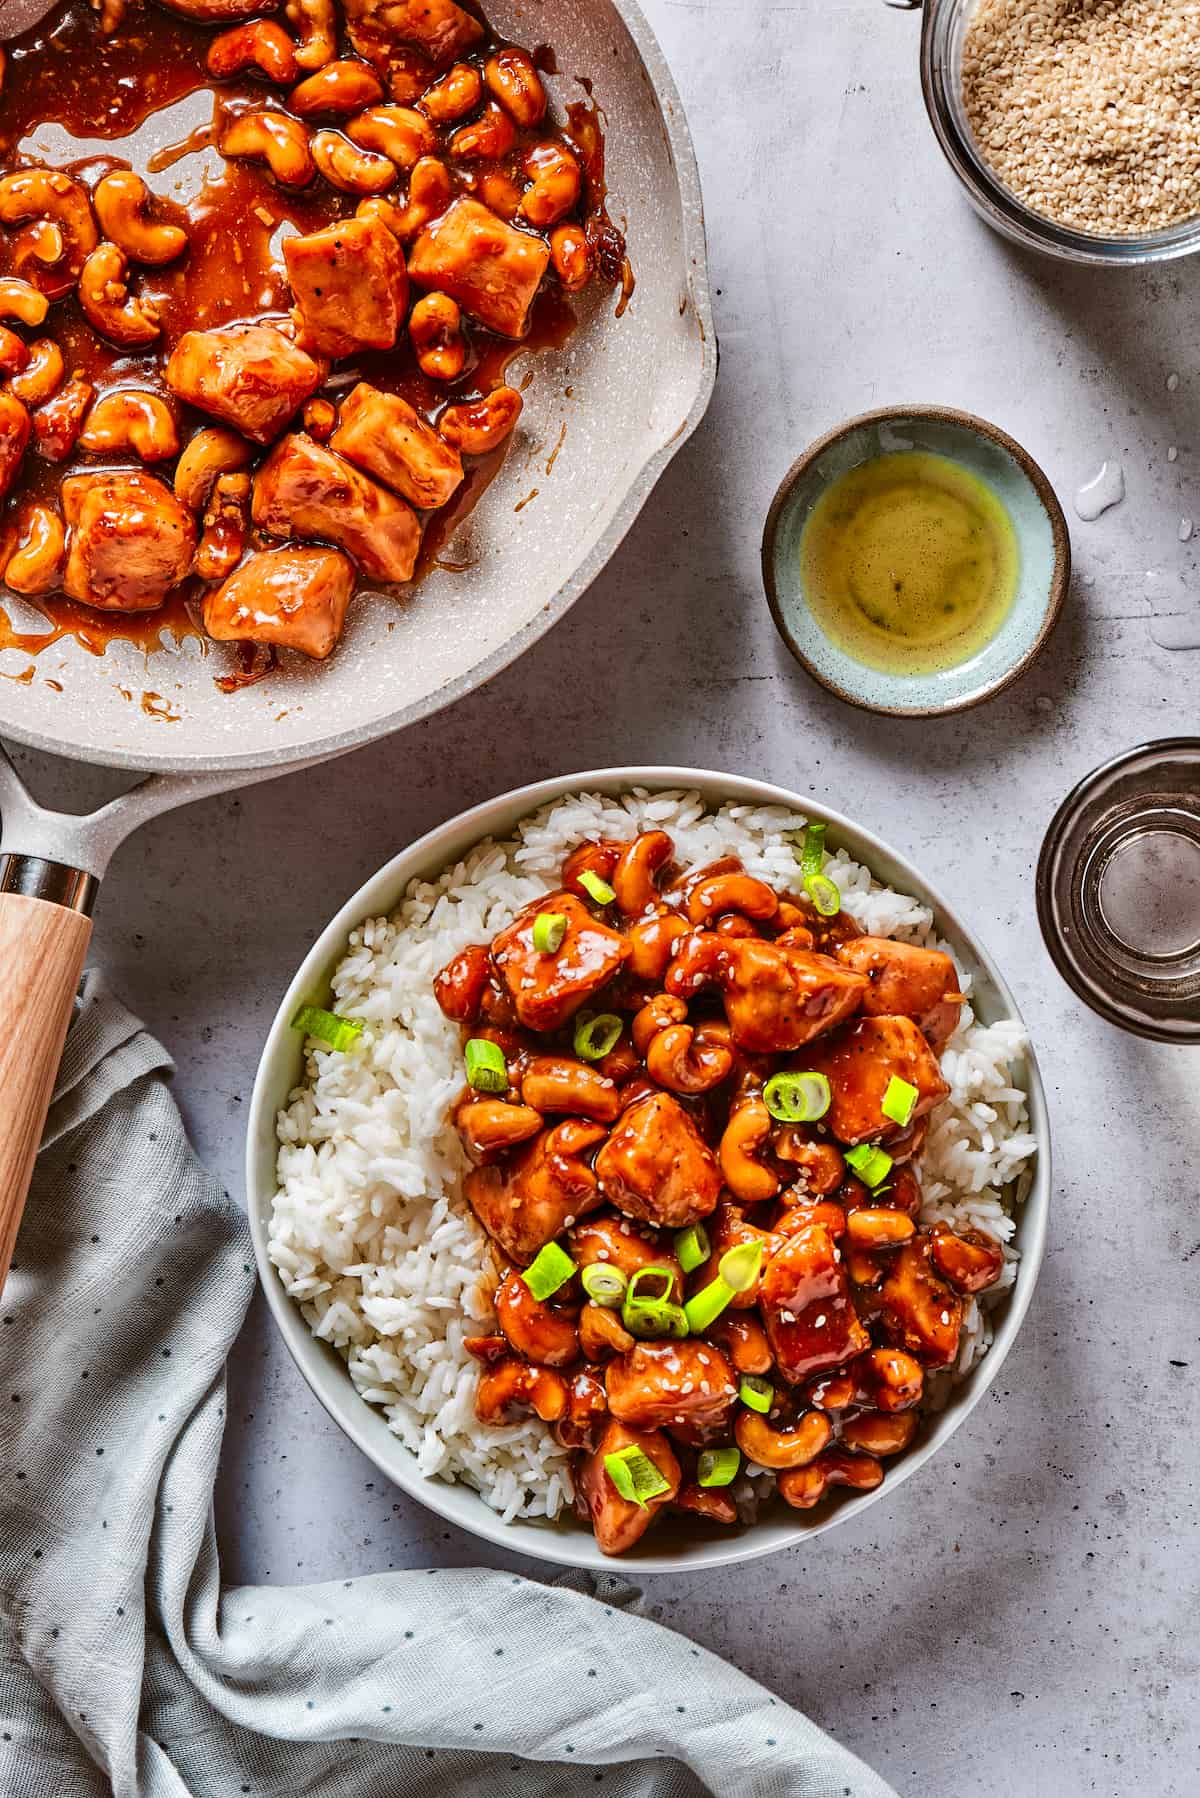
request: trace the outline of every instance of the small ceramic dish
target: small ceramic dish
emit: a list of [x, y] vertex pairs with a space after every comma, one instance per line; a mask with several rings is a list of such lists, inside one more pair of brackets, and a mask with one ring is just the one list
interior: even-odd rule
[[506, 1523], [472, 1488], [421, 1476], [415, 1457], [391, 1430], [383, 1413], [360, 1397], [339, 1354], [314, 1336], [271, 1261], [267, 1237], [276, 1185], [277, 1117], [303, 1076], [303, 1038], [289, 1026], [301, 1002], [324, 1002], [332, 972], [345, 953], [350, 933], [366, 919], [393, 912], [413, 878], [432, 879], [486, 837], [507, 838], [519, 820], [569, 793], [587, 791], [619, 796], [634, 788], [661, 791], [698, 790], [709, 808], [732, 802], [751, 807], [781, 805], [827, 823], [829, 848], [844, 848], [882, 881], [932, 906], [938, 929], [973, 980], [972, 1004], [983, 1021], [1020, 1017], [1015, 1000], [983, 947], [912, 865], [867, 830], [819, 803], [757, 780], [686, 768], [630, 766], [559, 777], [501, 795], [443, 823], [392, 858], [343, 905], [315, 941], [283, 998], [264, 1045], [250, 1109], [246, 1155], [247, 1201], [258, 1271], [271, 1311], [297, 1367], [335, 1422], [386, 1477], [441, 1518], [497, 1546], [538, 1559], [600, 1571], [685, 1573], [748, 1561], [811, 1541], [892, 1494], [940, 1451], [989, 1389], [1013, 1345], [1031, 1299], [1044, 1247], [1051, 1189], [1049, 1119], [1033, 1049], [1026, 1050], [1021, 1079], [1029, 1098], [1029, 1127], [1038, 1144], [1031, 1188], [1017, 1214], [1015, 1241], [1022, 1259], [1016, 1283], [994, 1314], [993, 1346], [961, 1382], [952, 1388], [944, 1409], [926, 1414], [919, 1439], [876, 1490], [844, 1495], [814, 1515], [771, 1506], [750, 1529], [715, 1537], [689, 1526], [687, 1519], [668, 1517], [616, 1562], [602, 1554], [590, 1530], [572, 1519], [557, 1523], [520, 1519]]
[[[762, 547], [763, 580], [774, 621], [788, 648], [809, 674], [837, 696], [866, 710], [898, 716], [930, 716], [967, 709], [1000, 692], [1030, 666], [1047, 640], [1062, 607], [1070, 580], [1070, 542], [1064, 513], [1045, 474], [1021, 446], [996, 426], [965, 412], [928, 405], [879, 409], [859, 416], [818, 439], [787, 471], [767, 514]], [[1016, 597], [996, 635], [970, 659], [940, 672], [895, 674], [868, 667], [828, 638], [807, 605], [801, 575], [800, 540], [812, 508], [831, 483], [851, 469], [881, 455], [918, 449], [947, 457], [984, 482], [1006, 508], [1016, 535], [1020, 561]]]

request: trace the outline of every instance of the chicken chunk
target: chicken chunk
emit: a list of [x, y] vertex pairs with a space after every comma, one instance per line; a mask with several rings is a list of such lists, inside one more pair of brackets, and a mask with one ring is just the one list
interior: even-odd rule
[[658, 1091], [639, 1098], [622, 1114], [596, 1159], [595, 1170], [607, 1198], [628, 1215], [674, 1230], [696, 1223], [714, 1210], [722, 1186], [718, 1162], [682, 1105], [668, 1093]]
[[866, 977], [823, 955], [749, 936], [741, 937], [705, 932], [683, 939], [663, 983], [669, 992], [687, 999], [712, 979], [720, 985], [730, 1029], [738, 1046], [755, 1054], [795, 1051], [855, 1012], [868, 988]]
[[838, 961], [866, 976], [871, 985], [860, 1006], [866, 1015], [907, 1016], [916, 1022], [935, 1050], [943, 1048], [957, 1025], [962, 999], [956, 967], [948, 954], [895, 940], [864, 935], [840, 945], [836, 952]]
[[417, 285], [443, 291], [486, 326], [503, 337], [518, 338], [526, 333], [531, 306], [549, 261], [549, 249], [542, 239], [518, 230], [474, 199], [459, 197], [444, 214], [423, 229], [410, 250], [407, 271]]
[[16, 396], [8, 393], [0, 393], [0, 499], [6, 494], [15, 480], [30, 439], [32, 427], [29, 412]]
[[[681, 1486], [681, 1468], [667, 1438], [660, 1432], [636, 1430], [611, 1417], [592, 1452], [583, 1457], [576, 1476], [579, 1500], [591, 1523], [596, 1540], [603, 1553], [617, 1555], [631, 1548], [646, 1531], [661, 1508], [670, 1504]], [[667, 1483], [665, 1491], [642, 1504], [621, 1497], [605, 1466], [605, 1457], [630, 1447], [639, 1448]]]
[[392, 232], [377, 218], [349, 217], [307, 235], [287, 238], [283, 245], [284, 260], [295, 300], [301, 348], [329, 357], [342, 357], [362, 349], [390, 349], [394, 344], [406, 311], [408, 284], [403, 254]]
[[347, 552], [367, 576], [389, 584], [411, 579], [420, 543], [420, 526], [409, 505], [368, 478], [339, 455], [304, 434], [292, 434], [279, 443], [255, 476], [252, 509], [253, 523], [272, 536], [327, 539]]
[[571, 1232], [569, 1246], [571, 1255], [581, 1268], [596, 1264], [614, 1267], [628, 1278], [640, 1270], [651, 1266], [668, 1269], [673, 1283], [668, 1295], [673, 1302], [683, 1302], [683, 1273], [669, 1238], [660, 1240], [653, 1231], [636, 1226], [629, 1218], [609, 1212], [580, 1221]]
[[908, 1125], [931, 1111], [950, 1091], [936, 1059], [917, 1025], [908, 1017], [863, 1016], [805, 1052], [804, 1066], [827, 1076], [831, 1089], [831, 1104], [824, 1121], [832, 1135], [844, 1144], [855, 1144], [871, 1138], [899, 1135], [900, 1127], [883, 1114], [882, 1104], [893, 1076], [916, 1088], [918, 1095]]
[[447, 502], [464, 479], [461, 457], [402, 397], [380, 391], [364, 382], [358, 384], [341, 404], [338, 427], [330, 440], [330, 447], [422, 509], [436, 509]]
[[[588, 999], [611, 979], [631, 952], [625, 938], [594, 917], [580, 901], [565, 890], [529, 903], [495, 939], [492, 948], [493, 961], [511, 994], [520, 1022], [529, 1029], [544, 1032], [560, 1029]], [[549, 955], [533, 946], [535, 918], [542, 912], [561, 915], [567, 923], [559, 948]]]
[[270, 325], [249, 324], [185, 333], [170, 356], [165, 371], [166, 384], [183, 400], [235, 427], [247, 438], [264, 445], [273, 441], [302, 403], [310, 397], [322, 379], [321, 366], [303, 350]]
[[642, 1342], [609, 1363], [605, 1378], [608, 1406], [613, 1417], [639, 1430], [683, 1426], [700, 1438], [728, 1432], [738, 1389], [731, 1365], [719, 1349], [703, 1341]]
[[893, 1257], [879, 1294], [881, 1321], [890, 1340], [930, 1366], [949, 1366], [957, 1352], [963, 1317], [963, 1301], [938, 1272], [932, 1261], [932, 1245], [929, 1236], [917, 1235]]
[[344, 10], [350, 41], [359, 54], [378, 66], [386, 64], [393, 50], [415, 49], [435, 67], [447, 64], [471, 50], [484, 36], [480, 21], [453, 0], [344, 0]]
[[64, 591], [74, 599], [105, 610], [138, 611], [155, 609], [188, 573], [197, 544], [194, 519], [163, 481], [139, 471], [115, 471], [67, 477], [62, 488], [64, 515], [69, 528], [68, 557], [63, 583]]
[[579, 1217], [596, 1208], [602, 1201], [597, 1179], [584, 1157], [605, 1137], [604, 1127], [571, 1118], [545, 1131], [501, 1165], [489, 1165], [471, 1170], [464, 1181], [465, 1194], [482, 1225], [513, 1261], [525, 1266], [547, 1242], [551, 1241]]
[[254, 554], [216, 589], [206, 594], [202, 609], [204, 627], [217, 640], [250, 640], [295, 649], [314, 659], [326, 659], [338, 642], [355, 579], [353, 563], [339, 551], [322, 547], [291, 545]]
[[788, 1238], [765, 1266], [758, 1294], [762, 1316], [780, 1375], [795, 1385], [870, 1348], [870, 1337], [854, 1308], [846, 1272], [832, 1234], [824, 1224], [812, 1224]]

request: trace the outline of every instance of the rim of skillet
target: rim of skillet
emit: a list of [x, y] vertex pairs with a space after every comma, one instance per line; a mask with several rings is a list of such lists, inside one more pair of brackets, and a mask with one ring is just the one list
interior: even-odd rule
[[810, 1523], [799, 1513], [769, 1512], [766, 1518], [729, 1537], [685, 1536], [675, 1551], [606, 1557], [583, 1524], [520, 1519], [505, 1524], [472, 1487], [418, 1474], [413, 1455], [391, 1431], [383, 1414], [359, 1395], [338, 1352], [313, 1336], [297, 1302], [288, 1296], [266, 1246], [275, 1183], [276, 1113], [301, 1075], [302, 1045], [289, 1025], [297, 1005], [327, 992], [329, 976], [345, 952], [349, 935], [364, 919], [393, 911], [413, 877], [432, 878], [485, 836], [509, 836], [517, 821], [557, 798], [579, 791], [699, 790], [706, 804], [782, 805], [827, 823], [830, 847], [844, 846], [877, 877], [933, 906], [937, 927], [984, 990], [989, 1015], [1023, 1021], [1014, 996], [987, 951], [939, 892], [900, 854], [870, 830], [821, 802], [765, 781], [696, 768], [645, 765], [589, 770], [532, 783], [485, 800], [437, 825], [383, 864], [341, 907], [316, 938], [280, 1001], [262, 1049], [248, 1116], [245, 1169], [247, 1206], [258, 1271], [272, 1315], [295, 1365], [330, 1416], [382, 1474], [436, 1515], [499, 1548], [543, 1561], [598, 1571], [626, 1567], [639, 1574], [691, 1572], [735, 1565], [802, 1545], [860, 1515], [926, 1466], [973, 1411], [1000, 1371], [1029, 1309], [1044, 1251], [1052, 1186], [1049, 1115], [1035, 1050], [1026, 1046], [1022, 1072], [1037, 1149], [1031, 1188], [1017, 1215], [1021, 1257], [1017, 1280], [997, 1317], [993, 1344], [937, 1413], [926, 1414], [927, 1433], [873, 1492], [843, 1495]]
[[541, 611], [487, 656], [420, 699], [366, 722], [322, 731], [305, 743], [254, 752], [155, 754], [112, 748], [90, 749], [9, 720], [2, 723], [1, 736], [40, 751], [99, 766], [182, 775], [272, 767], [282, 772], [294, 764], [325, 758], [377, 741], [437, 714], [487, 684], [514, 663], [562, 620], [599, 577], [629, 534], [662, 475], [702, 422], [712, 397], [718, 372], [719, 348], [713, 315], [703, 196], [693, 138], [683, 102], [663, 50], [637, 0], [611, 0], [638, 51], [656, 101], [680, 195], [682, 262], [689, 300], [699, 329], [700, 351], [694, 387], [681, 422], [637, 469], [603, 532]]
[[[795, 458], [778, 485], [765, 517], [760, 552], [762, 579], [772, 620], [789, 653], [813, 680], [831, 694], [865, 713], [901, 718], [941, 718], [968, 711], [995, 698], [1028, 672], [1046, 647], [1062, 613], [1070, 589], [1072, 557], [1069, 529], [1059, 497], [1044, 470], [1027, 449], [1003, 428], [969, 411], [932, 403], [881, 406], [855, 415], [820, 435]], [[785, 618], [776, 579], [776, 547], [780, 524], [801, 478], [824, 451], [863, 427], [907, 419], [954, 424], [983, 437], [1008, 453], [1029, 482], [1050, 524], [1054, 561], [1038, 634], [1013, 663], [982, 686], [956, 698], [934, 703], [890, 704], [873, 701], [824, 670], [806, 652]]]

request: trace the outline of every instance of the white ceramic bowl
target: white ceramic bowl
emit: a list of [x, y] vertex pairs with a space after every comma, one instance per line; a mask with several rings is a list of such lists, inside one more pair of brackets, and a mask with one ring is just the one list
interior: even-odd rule
[[[984, 1020], [1019, 1016], [1014, 999], [984, 949], [911, 865], [872, 834], [815, 801], [756, 780], [685, 768], [627, 766], [539, 782], [483, 803], [438, 827], [388, 861], [339, 911], [313, 945], [282, 1000], [264, 1047], [251, 1104], [247, 1149], [248, 1207], [258, 1267], [269, 1303], [294, 1361], [330, 1415], [383, 1474], [438, 1515], [481, 1538], [535, 1558], [592, 1569], [613, 1568], [585, 1526], [520, 1520], [507, 1525], [469, 1488], [419, 1476], [413, 1456], [390, 1430], [382, 1413], [360, 1399], [338, 1354], [312, 1336], [297, 1305], [288, 1298], [267, 1253], [268, 1224], [275, 1185], [275, 1118], [302, 1075], [302, 1039], [289, 1025], [298, 1005], [324, 994], [351, 932], [364, 918], [391, 912], [414, 877], [433, 878], [484, 836], [506, 837], [521, 818], [564, 793], [584, 789], [616, 794], [635, 786], [653, 789], [698, 789], [712, 808], [727, 802], [786, 805], [827, 823], [830, 848], [844, 847], [885, 882], [932, 905], [941, 931], [975, 979], [974, 1006]], [[757, 1558], [810, 1539], [883, 1500], [930, 1461], [972, 1411], [999, 1372], [1029, 1306], [1043, 1251], [1051, 1186], [1049, 1128], [1044, 1092], [1032, 1052], [1025, 1068], [1032, 1129], [1040, 1145], [1032, 1188], [1020, 1212], [1016, 1241], [1023, 1255], [1015, 1288], [996, 1316], [994, 1344], [940, 1413], [925, 1422], [918, 1446], [889, 1468], [883, 1485], [869, 1494], [847, 1495], [812, 1518], [778, 1507], [746, 1532], [720, 1537], [689, 1528], [685, 1519], [663, 1518], [621, 1563], [644, 1573], [713, 1567]]]

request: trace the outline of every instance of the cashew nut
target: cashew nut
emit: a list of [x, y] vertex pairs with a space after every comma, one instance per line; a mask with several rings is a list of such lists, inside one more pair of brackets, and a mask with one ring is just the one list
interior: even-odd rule
[[255, 453], [254, 447], [234, 431], [218, 427], [205, 427], [195, 433], [184, 449], [176, 467], [173, 483], [176, 496], [189, 511], [199, 514], [205, 506], [214, 483], [219, 475], [248, 467]]
[[734, 1428], [735, 1439], [747, 1458], [759, 1465], [774, 1469], [789, 1469], [807, 1466], [828, 1445], [833, 1434], [828, 1416], [817, 1410], [806, 1411], [791, 1428], [775, 1430], [761, 1414], [747, 1409], [739, 1412]]
[[656, 993], [634, 1015], [631, 1025], [631, 1038], [639, 1054], [644, 1057], [655, 1036], [661, 1032], [686, 1020], [687, 1014], [686, 1002], [665, 993]]
[[643, 831], [623, 849], [613, 869], [612, 884], [617, 906], [626, 917], [639, 917], [658, 902], [660, 896], [654, 877], [669, 861], [674, 849], [673, 840], [664, 830]]
[[510, 222], [518, 215], [523, 195], [523, 188], [513, 177], [506, 167], [501, 165], [482, 170], [476, 176], [473, 190], [477, 198], [493, 212]]
[[37, 217], [19, 230], [12, 241], [11, 261], [14, 272], [22, 272], [29, 264], [34, 286], [51, 301], [65, 296], [74, 284], [75, 277], [65, 263], [66, 239], [62, 228], [51, 220]]
[[853, 1209], [847, 1215], [846, 1232], [851, 1245], [860, 1250], [874, 1250], [898, 1247], [915, 1235], [915, 1226], [912, 1219], [904, 1213], [887, 1207], [867, 1207]]
[[858, 1401], [857, 1383], [854, 1376], [844, 1371], [820, 1376], [808, 1382], [803, 1389], [803, 1396], [806, 1403], [826, 1411], [839, 1411], [848, 1409]]
[[499, 161], [510, 153], [516, 142], [515, 129], [509, 115], [493, 102], [489, 102], [477, 119], [461, 127], [451, 137], [448, 145], [451, 156], [459, 160]]
[[465, 367], [467, 348], [461, 322], [461, 312], [456, 302], [444, 293], [435, 292], [424, 295], [414, 306], [409, 319], [409, 335], [419, 367], [431, 380], [454, 381]]
[[607, 1359], [610, 1355], [626, 1353], [635, 1347], [636, 1340], [622, 1325], [615, 1310], [609, 1307], [586, 1303], [580, 1313], [578, 1327], [580, 1348], [588, 1361], [595, 1362]]
[[835, 1192], [842, 1183], [845, 1173], [845, 1165], [841, 1153], [833, 1143], [809, 1137], [803, 1127], [786, 1124], [775, 1131], [772, 1149], [777, 1159], [796, 1169], [797, 1186], [807, 1193], [822, 1195]]
[[706, 1333], [707, 1337], [723, 1350], [736, 1371], [761, 1375], [769, 1372], [773, 1365], [773, 1357], [765, 1330], [756, 1316], [746, 1312], [738, 1313], [726, 1312], [716, 1320]]
[[501, 1099], [477, 1099], [461, 1104], [456, 1113], [454, 1120], [469, 1154], [478, 1159], [530, 1139], [540, 1131], [543, 1121], [541, 1114], [527, 1105], [510, 1103]]
[[483, 84], [479, 71], [473, 64], [459, 62], [455, 64], [423, 92], [418, 103], [421, 109], [431, 120], [440, 125], [452, 123], [464, 116], [478, 105], [482, 96]]
[[308, 130], [299, 121], [279, 112], [256, 110], [241, 116], [231, 124], [220, 141], [220, 153], [227, 158], [240, 158], [264, 161], [277, 181], [282, 185], [299, 188], [308, 185], [315, 176], [315, 164], [310, 150]]
[[532, 57], [523, 49], [514, 46], [502, 49], [492, 55], [485, 64], [484, 77], [490, 90], [515, 123], [525, 129], [537, 124], [545, 114], [548, 98]]
[[46, 219], [58, 228], [64, 240], [64, 256], [69, 285], [78, 278], [86, 257], [97, 247], [99, 236], [87, 191], [80, 180], [61, 171], [34, 168], [20, 170], [0, 178], [0, 222], [9, 225], [35, 219]]
[[514, 1349], [528, 1360], [542, 1366], [565, 1366], [579, 1359], [580, 1349], [578, 1330], [572, 1318], [535, 1297], [519, 1271], [511, 1270], [504, 1279], [495, 1294], [495, 1308], [499, 1326]]
[[29, 327], [36, 327], [45, 320], [49, 305], [47, 298], [27, 281], [13, 277], [0, 278], [0, 319], [12, 318]]
[[90, 408], [78, 441], [84, 449], [94, 452], [132, 450], [145, 462], [168, 459], [178, 454], [179, 442], [175, 419], [165, 401], [157, 395], [140, 391], [120, 390], [105, 394]]
[[718, 913], [733, 912], [752, 919], [764, 920], [773, 918], [778, 909], [778, 895], [766, 883], [743, 872], [725, 872], [698, 882], [689, 892], [687, 904], [688, 915], [693, 924], [702, 925]]
[[81, 307], [97, 331], [120, 345], [133, 346], [146, 344], [157, 339], [161, 331], [158, 309], [154, 302], [130, 296], [127, 284], [128, 258], [115, 244], [104, 242], [88, 256], [79, 278], [78, 295]]
[[911, 1442], [918, 1426], [918, 1413], [911, 1411], [889, 1415], [877, 1412], [866, 1412], [847, 1420], [842, 1427], [841, 1440], [850, 1450], [861, 1451], [881, 1458], [901, 1453]]
[[287, 103], [291, 111], [305, 118], [326, 113], [348, 116], [383, 99], [383, 88], [377, 76], [368, 64], [354, 59], [342, 59], [330, 62], [303, 80], [291, 93]]
[[676, 942], [690, 931], [687, 921], [676, 912], [664, 908], [652, 916], [639, 920], [626, 935], [631, 951], [628, 967], [634, 980], [657, 984], [663, 978]]
[[407, 242], [449, 206], [453, 195], [452, 183], [446, 166], [435, 156], [422, 157], [411, 171], [406, 204], [402, 208], [387, 202], [372, 200], [364, 201], [357, 210], [359, 217], [378, 216], [401, 242]]
[[17, 334], [6, 327], [0, 325], [0, 372], [10, 375], [18, 375], [28, 367], [31, 359], [30, 347]]
[[334, 0], [287, 0], [285, 15], [289, 23], [298, 34], [299, 43], [295, 53], [296, 66], [308, 70], [319, 69], [332, 60], [337, 50], [337, 26]]
[[522, 1076], [522, 1097], [526, 1105], [544, 1114], [563, 1113], [587, 1117], [603, 1123], [612, 1123], [620, 1113], [621, 1101], [615, 1081], [594, 1067], [565, 1055], [541, 1055], [531, 1057]]
[[344, 192], [362, 194], [377, 194], [394, 184], [397, 178], [396, 166], [387, 158], [358, 147], [336, 130], [326, 129], [317, 132], [310, 141], [311, 157], [322, 176], [333, 186]]
[[42, 502], [34, 502], [22, 512], [18, 525], [17, 547], [5, 566], [3, 577], [5, 584], [14, 591], [24, 595], [35, 595], [52, 590], [58, 583], [65, 555], [65, 533], [62, 520], [57, 510]]
[[656, 1034], [650, 1043], [646, 1055], [647, 1072], [657, 1084], [675, 1093], [693, 1095], [709, 1091], [727, 1079], [733, 1070], [735, 1059], [730, 1031], [724, 1023], [713, 1021], [703, 1023], [696, 1027], [683, 1023], [674, 1025]]
[[437, 148], [437, 137], [426, 118], [416, 110], [396, 105], [379, 105], [362, 112], [346, 126], [347, 133], [354, 142], [364, 148], [384, 155], [401, 169], [410, 169]]
[[188, 233], [179, 226], [154, 222], [146, 216], [151, 197], [145, 182], [131, 170], [118, 170], [104, 177], [92, 193], [95, 212], [106, 237], [134, 261], [159, 267], [173, 260], [188, 247]]
[[306, 402], [302, 416], [304, 430], [319, 442], [327, 441], [336, 427], [338, 418], [337, 410], [332, 401], [322, 397], [315, 397]]
[[210, 43], [206, 61], [209, 73], [217, 79], [226, 79], [248, 68], [257, 68], [268, 80], [282, 85], [294, 80], [297, 72], [296, 47], [289, 35], [275, 22], [258, 18], [223, 32]]
[[[807, 1192], [800, 1197], [796, 1188], [780, 1201], [786, 1204], [799, 1196], [799, 1202], [793, 1204], [777, 1218], [773, 1226], [773, 1232], [784, 1239], [818, 1223], [829, 1231], [836, 1239], [844, 1236], [846, 1229], [846, 1213], [841, 1205], [827, 1200], [813, 1201]], [[777, 1145], [774, 1152], [778, 1154]]]
[[463, 454], [481, 455], [497, 448], [511, 433], [521, 412], [523, 402], [520, 394], [509, 386], [498, 386], [480, 400], [448, 406], [437, 421], [437, 430], [444, 440]]
[[218, 475], [203, 519], [202, 530], [193, 565], [198, 577], [207, 582], [223, 581], [237, 567], [245, 551], [250, 526], [249, 515], [251, 492], [251, 477], [246, 471]]
[[63, 386], [33, 414], [33, 426], [38, 454], [54, 462], [64, 461], [74, 448], [86, 413], [94, 396], [94, 386], [85, 380], [74, 378]]
[[481, 1374], [475, 1402], [476, 1415], [483, 1423], [498, 1424], [510, 1421], [513, 1408], [526, 1407], [533, 1409], [543, 1421], [552, 1422], [563, 1416], [567, 1403], [567, 1388], [560, 1374], [514, 1359], [506, 1359]]
[[882, 1482], [885, 1473], [881, 1464], [874, 1456], [849, 1453], [836, 1448], [827, 1451], [809, 1466], [782, 1473], [777, 1482], [777, 1489], [786, 1502], [795, 1508], [811, 1509], [822, 1500], [830, 1487], [840, 1485], [859, 1490], [872, 1490]]
[[522, 200], [520, 210], [524, 217], [540, 229], [556, 223], [577, 204], [581, 190], [582, 176], [578, 159], [564, 144], [547, 142], [529, 149], [524, 158], [522, 166], [531, 183]]
[[731, 1114], [720, 1141], [718, 1157], [724, 1179], [736, 1198], [749, 1205], [765, 1202], [775, 1196], [782, 1183], [778, 1175], [754, 1158], [770, 1138], [772, 1119], [762, 1100], [749, 1100], [737, 1106]]
[[569, 292], [575, 292], [587, 285], [593, 270], [592, 252], [584, 228], [576, 223], [564, 223], [555, 227], [548, 238], [552, 265], [563, 287]]

